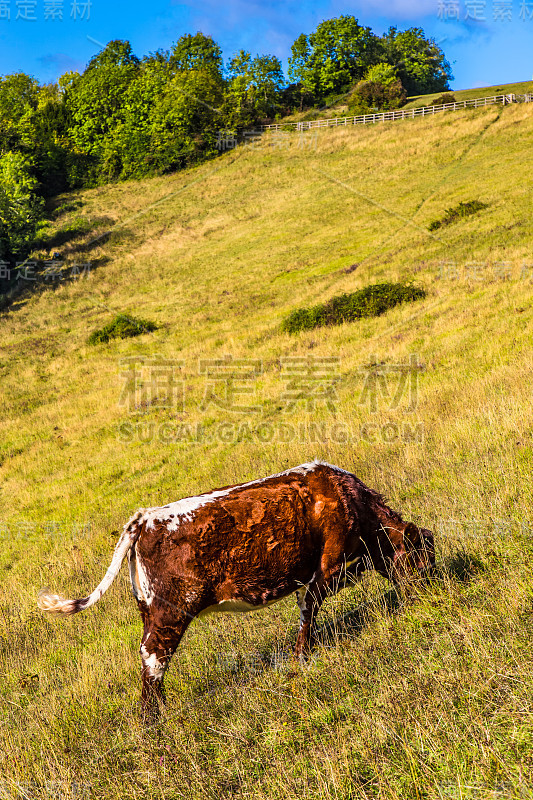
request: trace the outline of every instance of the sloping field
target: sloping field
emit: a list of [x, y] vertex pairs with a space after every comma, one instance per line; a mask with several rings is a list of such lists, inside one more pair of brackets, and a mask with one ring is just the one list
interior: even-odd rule
[[[533, 88], [533, 81], [529, 80], [510, 84], [502, 84], [486, 87], [480, 87], [472, 89], [460, 90], [453, 89], [449, 91], [455, 96], [457, 101], [462, 101], [505, 94], [526, 94], [531, 92]], [[432, 100], [440, 96], [443, 92], [438, 92], [432, 94], [410, 97], [408, 103], [403, 107], [407, 109], [431, 104]]]
[[[2, 490], [0, 568], [0, 797], [381, 799], [533, 797], [532, 675], [533, 555], [532, 444], [533, 233], [531, 179], [533, 109], [528, 105], [460, 112], [431, 119], [263, 138], [189, 172], [65, 196], [42, 257], [58, 250], [62, 269], [28, 283], [31, 290], [0, 316], [0, 477]], [[371, 577], [327, 601], [321, 613], [318, 649], [305, 669], [289, 659], [299, 616], [292, 600], [255, 615], [209, 617], [191, 624], [167, 676], [168, 712], [159, 729], [145, 733], [138, 716], [140, 622], [125, 570], [94, 610], [66, 620], [43, 619], [34, 602], [41, 586], [81, 597], [103, 577], [120, 527], [137, 507], [160, 504], [204, 490], [276, 472], [315, 457], [341, 465], [387, 496], [393, 508], [436, 532], [439, 572], [431, 588], [402, 603], [384, 580]], [[427, 291], [426, 299], [402, 305], [377, 318], [289, 336], [279, 328], [289, 312], [377, 282], [410, 280]], [[122, 312], [158, 323], [154, 333], [92, 346], [87, 337]], [[489, 207], [430, 233], [427, 226], [450, 208], [476, 199]]]
[[[462, 90], [451, 89], [447, 92], [441, 92], [409, 97], [407, 102], [402, 108], [406, 110], [431, 105], [432, 101], [444, 94], [452, 93], [458, 102], [506, 94], [522, 95], [533, 92], [533, 81], [529, 80], [515, 83], [505, 84]], [[298, 112], [283, 119], [282, 122], [291, 121], [322, 119], [351, 115], [348, 109], [347, 95], [343, 95], [335, 102], [330, 105], [321, 109], [313, 109], [302, 112]]]

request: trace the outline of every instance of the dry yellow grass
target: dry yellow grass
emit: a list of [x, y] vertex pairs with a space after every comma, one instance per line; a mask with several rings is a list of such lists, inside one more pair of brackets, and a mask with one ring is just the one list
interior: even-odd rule
[[[381, 126], [264, 139], [260, 147], [244, 147], [186, 173], [81, 192], [82, 208], [56, 222], [59, 229], [74, 215], [115, 220], [113, 235], [89, 244], [90, 234], [59, 247], [66, 262], [92, 261], [88, 277], [43, 283], [0, 316], [2, 413], [0, 440], [2, 494], [0, 566], [0, 796], [68, 796], [143, 798], [528, 798], [532, 793], [531, 530], [533, 268], [530, 169], [533, 108], [517, 105]], [[44, 584], [78, 597], [95, 585], [107, 567], [118, 529], [136, 507], [159, 504], [220, 485], [269, 474], [317, 456], [352, 470], [414, 520], [436, 530], [441, 570], [433, 588], [402, 608], [383, 581], [369, 580], [327, 602], [322, 613], [321, 643], [307, 670], [286, 661], [298, 618], [289, 601], [257, 616], [208, 618], [191, 626], [169, 673], [169, 710], [160, 730], [146, 736], [136, 713], [140, 624], [124, 573], [96, 608], [63, 623], [43, 619], [35, 609], [35, 595]], [[411, 279], [428, 291], [426, 300], [398, 307], [379, 318], [290, 337], [279, 330], [288, 312], [377, 281]], [[154, 333], [90, 348], [87, 337], [121, 311], [152, 320], [161, 327]], [[473, 198], [490, 207], [433, 235], [426, 227], [447, 208]], [[139, 369], [133, 392], [123, 392], [131, 358]], [[292, 391], [308, 393], [312, 401], [286, 402]], [[229, 356], [231, 379], [214, 362]], [[294, 358], [307, 365], [307, 377], [299, 379]], [[167, 361], [154, 385], [155, 363]], [[412, 358], [420, 370], [400, 371]]]

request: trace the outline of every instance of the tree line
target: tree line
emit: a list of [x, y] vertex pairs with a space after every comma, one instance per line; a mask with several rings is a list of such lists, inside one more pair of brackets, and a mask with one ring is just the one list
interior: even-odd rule
[[297, 111], [322, 107], [346, 93], [355, 114], [376, 108], [398, 107], [409, 96], [447, 89], [452, 70], [441, 48], [418, 27], [402, 31], [392, 27], [381, 37], [353, 17], [345, 15], [320, 23], [313, 33], [300, 35], [292, 46], [287, 80], [278, 57], [252, 54], [242, 50], [224, 63], [220, 46], [210, 37], [201, 33], [182, 35], [169, 50], [159, 50], [139, 59], [128, 41], [113, 40], [91, 59], [83, 72], [67, 72], [54, 83], [42, 85], [28, 74], [20, 73], [0, 77], [0, 258], [9, 258], [29, 245], [46, 198], [74, 188], [92, 187], [106, 182], [168, 173], [218, 154], [221, 132], [250, 128], [262, 122], [277, 120]]

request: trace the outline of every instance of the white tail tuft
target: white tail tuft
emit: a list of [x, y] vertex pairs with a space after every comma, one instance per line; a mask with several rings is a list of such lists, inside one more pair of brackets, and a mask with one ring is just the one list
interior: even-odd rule
[[56, 614], [64, 614], [68, 615], [74, 613], [76, 601], [66, 599], [56, 595], [52, 594], [47, 587], [39, 592], [37, 604], [40, 610], [47, 613]]

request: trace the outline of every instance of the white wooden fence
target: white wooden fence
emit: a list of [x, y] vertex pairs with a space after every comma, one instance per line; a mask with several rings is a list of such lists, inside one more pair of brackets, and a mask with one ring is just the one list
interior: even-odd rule
[[434, 115], [449, 110], [458, 110], [466, 108], [476, 108], [489, 105], [500, 104], [505, 105], [518, 102], [533, 102], [533, 93], [522, 95], [506, 94], [451, 103], [414, 108], [406, 110], [402, 109], [372, 114], [294, 122], [282, 122], [268, 125], [258, 126], [255, 131], [279, 131], [292, 129], [302, 131], [314, 128], [322, 128], [363, 124], [371, 124], [379, 122], [403, 120], [421, 116]]

